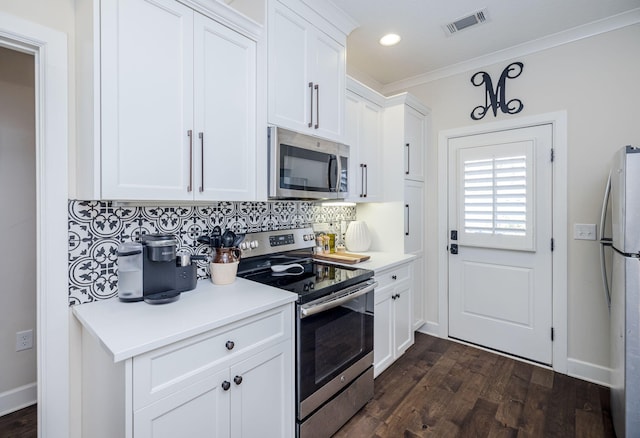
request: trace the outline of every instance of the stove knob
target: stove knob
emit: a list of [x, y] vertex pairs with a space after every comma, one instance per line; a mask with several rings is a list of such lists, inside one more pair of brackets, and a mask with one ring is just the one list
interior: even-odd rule
[[314, 289], [315, 288], [315, 284], [311, 282], [310, 284], [309, 282], [309, 287], [310, 289]]
[[305, 234], [304, 236], [303, 234], [303, 240], [305, 241], [309, 241], [309, 235]]
[[246, 241], [240, 244], [240, 248], [243, 250], [247, 250], [250, 249], [250, 242]]
[[303, 291], [307, 291], [309, 290], [309, 286], [308, 284], [304, 284], [303, 287]]
[[256, 240], [254, 240], [250, 242], [250, 248], [253, 249], [258, 248], [259, 244], [260, 243]]

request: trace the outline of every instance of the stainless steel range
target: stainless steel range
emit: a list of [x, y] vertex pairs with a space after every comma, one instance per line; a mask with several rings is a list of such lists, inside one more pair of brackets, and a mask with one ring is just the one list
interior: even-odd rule
[[373, 397], [373, 321], [374, 298], [373, 291], [377, 284], [373, 278], [373, 271], [315, 261], [311, 256], [316, 239], [311, 228], [255, 233], [246, 235], [246, 240], [253, 248], [243, 252], [237, 276], [286, 290], [298, 294], [296, 309], [296, 400], [297, 437], [329, 437], [334, 433]]

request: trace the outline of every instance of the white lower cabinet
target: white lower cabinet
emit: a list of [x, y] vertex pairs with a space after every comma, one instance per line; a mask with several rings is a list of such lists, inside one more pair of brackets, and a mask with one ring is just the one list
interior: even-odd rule
[[375, 277], [378, 282], [378, 286], [375, 291], [374, 322], [374, 377], [376, 377], [405, 352], [414, 342], [413, 315], [412, 281], [410, 274], [412, 268], [411, 261], [396, 267], [375, 272]]
[[292, 377], [285, 374], [286, 364], [291, 359], [290, 344], [286, 342], [273, 347], [212, 375], [146, 407], [134, 412], [133, 424], [135, 437], [171, 438], [181, 436], [227, 437], [231, 436], [244, 437], [269, 436], [279, 437], [288, 436], [292, 425], [291, 415], [286, 414], [287, 410], [292, 411], [285, 388], [291, 387], [285, 382]]
[[83, 330], [83, 436], [99, 437], [170, 438], [181, 436], [190, 437], [254, 437], [258, 436], [293, 437], [295, 423], [293, 351], [293, 306], [289, 304], [153, 350], [113, 364], [113, 358], [92, 335]]

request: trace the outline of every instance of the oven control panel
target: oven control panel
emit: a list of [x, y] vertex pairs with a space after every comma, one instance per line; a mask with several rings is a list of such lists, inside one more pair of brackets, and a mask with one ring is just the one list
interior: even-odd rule
[[271, 247], [275, 247], [285, 245], [290, 245], [295, 243], [294, 235], [292, 234], [285, 234], [283, 235], [269, 236], [269, 244]]
[[243, 258], [273, 254], [286, 251], [313, 248], [315, 245], [315, 235], [311, 227], [296, 229], [278, 230], [263, 232], [247, 233], [243, 243], [247, 247], [242, 247], [243, 251], [242, 256]]

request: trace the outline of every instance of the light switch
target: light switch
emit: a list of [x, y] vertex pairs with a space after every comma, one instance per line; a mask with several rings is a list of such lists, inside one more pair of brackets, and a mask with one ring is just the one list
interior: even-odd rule
[[579, 240], [596, 240], [596, 224], [574, 224], [574, 239]]

